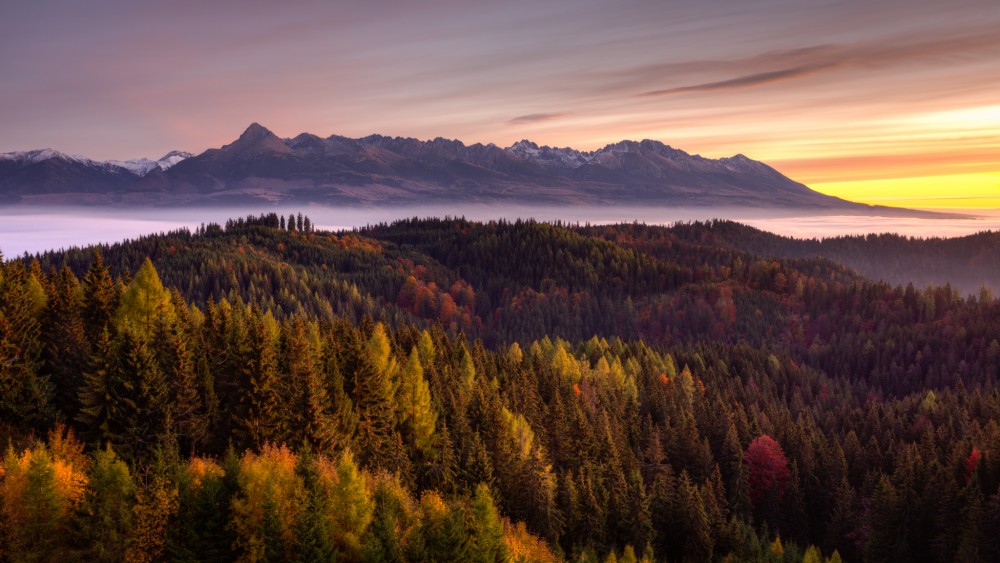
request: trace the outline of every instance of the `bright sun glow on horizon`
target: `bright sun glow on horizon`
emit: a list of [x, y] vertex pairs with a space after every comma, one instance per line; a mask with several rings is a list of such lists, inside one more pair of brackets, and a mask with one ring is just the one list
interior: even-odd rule
[[926, 209], [933, 208], [1000, 208], [1000, 172], [992, 173], [953, 175], [821, 183], [811, 184], [811, 188], [822, 193], [867, 204]]

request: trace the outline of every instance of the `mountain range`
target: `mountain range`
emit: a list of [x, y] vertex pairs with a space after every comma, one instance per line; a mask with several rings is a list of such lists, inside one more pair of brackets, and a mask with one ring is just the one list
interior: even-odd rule
[[590, 152], [538, 145], [526, 139], [506, 148], [438, 138], [429, 141], [376, 135], [355, 139], [335, 135], [324, 138], [306, 133], [284, 140], [255, 122], [230, 144], [195, 155], [174, 150], [159, 160], [99, 161], [64, 154], [51, 149], [0, 154], [0, 202], [8, 204], [147, 205], [163, 206], [280, 203], [362, 206], [404, 206], [452, 203], [515, 203], [529, 205], [589, 205], [699, 207], [703, 206], [802, 209], [823, 213], [914, 215], [921, 212], [858, 204], [815, 192], [763, 163], [740, 155], [716, 160], [693, 155], [653, 140], [618, 142]]

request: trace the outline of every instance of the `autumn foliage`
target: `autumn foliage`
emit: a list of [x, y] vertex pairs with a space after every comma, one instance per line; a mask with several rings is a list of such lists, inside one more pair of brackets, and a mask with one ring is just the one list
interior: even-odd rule
[[763, 435], [753, 440], [747, 449], [745, 457], [749, 472], [750, 493], [751, 499], [755, 504], [760, 504], [765, 498], [774, 496], [780, 499], [784, 496], [788, 485], [790, 476], [787, 459], [780, 445], [771, 436]]

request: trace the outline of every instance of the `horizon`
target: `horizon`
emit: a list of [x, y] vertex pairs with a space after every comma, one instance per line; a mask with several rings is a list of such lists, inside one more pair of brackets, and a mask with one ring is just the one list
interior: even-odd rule
[[963, 0], [959, 5], [885, 0], [874, 4], [855, 1], [807, 7], [785, 0], [767, 0], [739, 6], [681, 6], [639, 1], [613, 5], [592, 1], [571, 11], [555, 2], [480, 7], [440, 1], [417, 9], [394, 1], [344, 8], [309, 2], [295, 10], [267, 1], [232, 11], [233, 3], [142, 5], [110, 0], [93, 7], [53, 1], [11, 6], [0, 27], [0, 46], [21, 53], [0, 64], [9, 88], [0, 93], [0, 153], [49, 148], [98, 160], [156, 158], [176, 149], [196, 154], [231, 141], [245, 123], [262, 122], [283, 139], [305, 132], [360, 137], [372, 134], [509, 146], [518, 140], [588, 151], [622, 140], [650, 139], [708, 158], [745, 154], [820, 192], [863, 203], [922, 208], [1000, 208], [1000, 176], [995, 159], [1000, 142], [1000, 37], [993, 32], [1000, 18], [989, 0]]

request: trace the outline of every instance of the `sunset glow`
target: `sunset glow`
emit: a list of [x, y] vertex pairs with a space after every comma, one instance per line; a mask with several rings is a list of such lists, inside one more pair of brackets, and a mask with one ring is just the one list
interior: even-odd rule
[[13, 55], [0, 60], [5, 86], [0, 92], [0, 152], [49, 147], [98, 159], [155, 158], [175, 149], [197, 152], [229, 142], [254, 120], [287, 138], [303, 132], [357, 137], [375, 133], [422, 138], [442, 137], [507, 146], [525, 137], [541, 144], [589, 150], [624, 139], [650, 138], [710, 158], [745, 153], [824, 193], [884, 205], [971, 207], [996, 206], [1000, 198], [1000, 33], [1000, 10], [994, 0], [963, 0], [947, 3], [896, 0], [807, 3], [779, 0], [748, 3], [602, 2], [513, 1], [492, 6], [446, 1], [415, 4], [390, 0], [345, 5], [341, 3], [219, 2], [138, 3], [115, 0], [94, 4], [47, 0], [6, 5], [0, 18], [0, 49]]
[[864, 203], [915, 208], [1000, 208], [1000, 173], [986, 173], [904, 178], [894, 178], [878, 180], [863, 180], [843, 182], [814, 183], [810, 186], [819, 192]]

